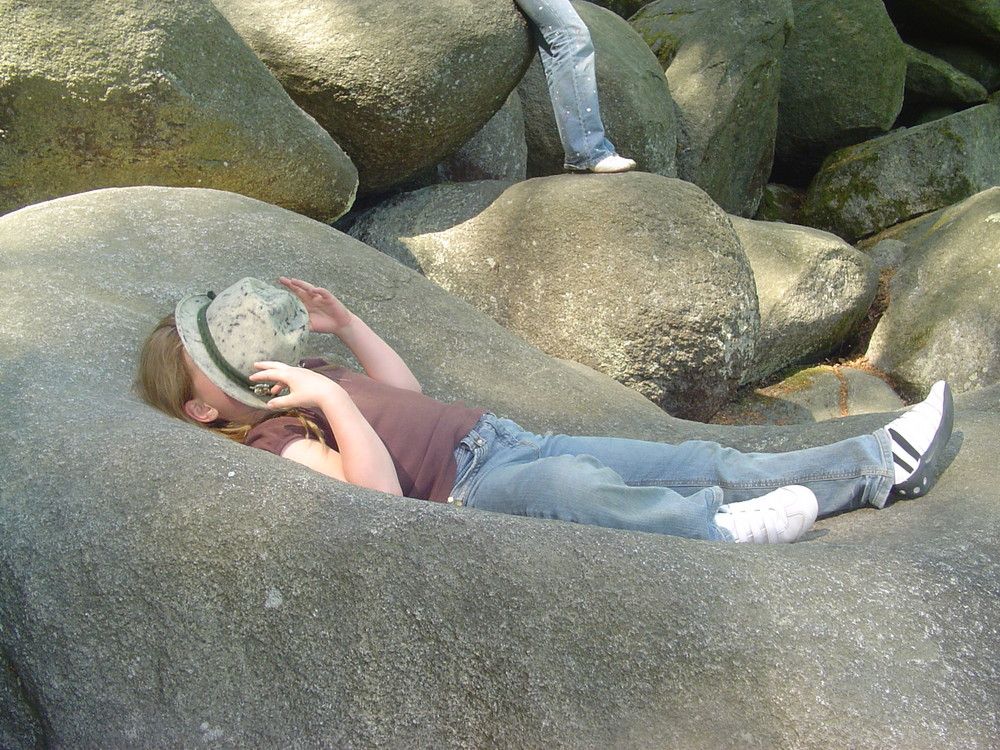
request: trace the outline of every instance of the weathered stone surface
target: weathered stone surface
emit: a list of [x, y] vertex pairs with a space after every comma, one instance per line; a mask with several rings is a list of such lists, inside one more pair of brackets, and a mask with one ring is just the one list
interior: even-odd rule
[[971, 104], [984, 102], [987, 97], [986, 89], [977, 81], [939, 58], [922, 51], [910, 45], [906, 45], [907, 72], [906, 77], [906, 95], [907, 103], [912, 102], [955, 104]]
[[[356, 216], [349, 231], [352, 236], [388, 255], [408, 267], [425, 275], [428, 268], [447, 265], [459, 259], [463, 254], [478, 253], [471, 245], [453, 243], [445, 237], [445, 247], [432, 260], [413, 250], [415, 245], [430, 245], [456, 228], [476, 219], [503, 195], [505, 190], [516, 183], [512, 181], [495, 181], [486, 180], [456, 185], [437, 185], [407, 193], [401, 193]], [[490, 248], [497, 237], [484, 237], [482, 241]], [[498, 265], [494, 257], [489, 265]]]
[[677, 176], [701, 186], [725, 211], [742, 216], [753, 216], [772, 168], [781, 76], [780, 58], [792, 24], [792, 4], [790, 0], [742, 0], [736, 3], [720, 3], [709, 0], [655, 0], [630, 19], [630, 24], [645, 39], [664, 69], [679, 115]]
[[716, 424], [745, 425], [783, 425], [823, 421], [850, 415], [878, 413], [901, 409], [904, 405], [903, 401], [884, 380], [870, 373], [848, 366], [820, 365], [799, 370], [786, 376], [779, 382], [762, 387], [741, 391], [738, 397], [718, 411], [711, 421]]
[[880, 0], [793, 0], [794, 25], [783, 55], [775, 167], [784, 178], [807, 179], [826, 155], [835, 150], [885, 132], [891, 127], [902, 106], [906, 68], [904, 47]]
[[551, 355], [584, 363], [639, 391], [676, 416], [704, 419], [729, 398], [749, 367], [759, 323], [752, 273], [726, 215], [698, 188], [682, 181], [642, 172], [622, 175], [566, 175], [533, 179], [504, 188], [503, 184], [430, 188], [398, 199], [363, 216], [350, 231], [356, 237], [415, 268]]
[[276, 76], [295, 101], [337, 139], [358, 167], [362, 194], [376, 192], [404, 180], [439, 161], [471, 138], [500, 108], [524, 71], [533, 50], [525, 21], [510, 0], [484, 0], [475, 4], [418, 0], [322, 0], [304, 5], [297, 0], [217, 0], [216, 4]]
[[919, 214], [948, 206], [1000, 182], [1000, 105], [983, 104], [925, 124], [895, 131], [887, 135], [837, 151], [827, 159], [811, 184], [799, 219], [803, 223], [833, 232], [850, 242]]
[[826, 353], [850, 336], [865, 316], [874, 298], [878, 283], [878, 272], [869, 258], [834, 235], [810, 228], [772, 222], [764, 222], [730, 217], [753, 271], [758, 295], [761, 323], [759, 337], [751, 366], [744, 377], [744, 383], [765, 377], [786, 367]]
[[964, 43], [936, 37], [922, 37], [913, 41], [915, 46], [943, 60], [980, 83], [991, 93], [1000, 89], [1000, 51], [994, 47], [983, 49]]
[[936, 229], [939, 220], [946, 209], [940, 210], [920, 215], [907, 221], [891, 226], [877, 234], [859, 241], [856, 246], [870, 257], [880, 270], [895, 269], [920, 240]]
[[216, 188], [249, 195], [325, 221], [335, 219], [351, 207], [357, 186], [357, 172], [338, 144], [294, 103], [208, 0], [155, 0], [139, 4], [117, 0], [102, 2], [27, 3], [4, 0], [0, 1], [0, 212], [8, 212], [31, 203], [101, 187], [151, 184]]
[[[786, 747], [968, 750], [1000, 744], [1000, 733], [988, 701], [1000, 676], [1000, 549], [993, 459], [1000, 395], [995, 388], [958, 399], [961, 451], [931, 496], [882, 511], [863, 510], [823, 522], [801, 544], [767, 548], [705, 543], [494, 515], [393, 498], [345, 485], [154, 413], [127, 393], [139, 341], [179, 295], [221, 286], [247, 273], [270, 279], [286, 271], [327, 282], [403, 352], [433, 395], [470, 400], [514, 417], [529, 427], [671, 440], [714, 437], [747, 450], [779, 450], [837, 439], [878, 427], [885, 417], [859, 417], [791, 428], [724, 428], [676, 421], [624, 389], [563, 367], [394, 262], [319, 223], [239, 196], [211, 191], [136, 188], [71, 196], [1, 218], [0, 381], [9, 406], [0, 413], [0, 642], [4, 747], [336, 747], [733, 749]], [[312, 353], [333, 356], [339, 351], [319, 344]]]
[[[676, 176], [677, 119], [676, 108], [660, 66], [645, 43], [624, 20], [604, 8], [578, 0], [572, 4], [589, 28], [595, 48], [595, 64], [602, 120], [609, 138], [620, 153], [636, 160], [640, 170], [667, 176]], [[528, 144], [528, 176], [554, 175], [563, 172], [564, 152], [559, 137], [542, 66], [536, 56], [518, 87], [524, 108], [526, 136]]]
[[882, 271], [889, 269], [894, 269], [904, 257], [909, 248], [905, 242], [888, 237], [877, 242], [873, 243], [870, 249], [865, 252], [879, 270]]
[[802, 189], [778, 183], [769, 183], [763, 188], [762, 198], [757, 211], [753, 218], [757, 220], [768, 221], [783, 221], [787, 223], [796, 223], [795, 219], [804, 199], [805, 193]]
[[872, 364], [918, 391], [925, 391], [938, 379], [948, 379], [958, 392], [977, 389], [1000, 381], [1000, 266], [997, 261], [1000, 248], [1000, 188], [992, 188], [943, 211], [930, 231], [911, 245], [890, 284], [890, 305], [880, 321], [870, 342], [868, 356]]
[[916, 47], [907, 44], [907, 72], [905, 102], [896, 123], [897, 128], [921, 124], [954, 114], [974, 104], [988, 101], [988, 94], [984, 86], [973, 77], [955, 67], [945, 60]]
[[522, 180], [527, 178], [527, 149], [525, 135], [523, 109], [516, 89], [500, 109], [473, 138], [439, 164], [436, 171], [443, 182], [463, 182], [481, 180]]

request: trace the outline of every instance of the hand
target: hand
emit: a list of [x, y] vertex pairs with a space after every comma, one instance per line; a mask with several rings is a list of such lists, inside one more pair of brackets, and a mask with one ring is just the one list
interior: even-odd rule
[[304, 281], [284, 277], [280, 277], [279, 281], [302, 301], [310, 316], [310, 327], [312, 331], [320, 333], [329, 333], [341, 337], [356, 318], [331, 292], [323, 288], [314, 286]]
[[317, 407], [321, 408], [333, 398], [340, 396], [349, 397], [341, 386], [329, 378], [312, 370], [292, 366], [276, 361], [264, 361], [253, 364], [258, 371], [248, 377], [253, 382], [273, 382], [272, 393], [279, 393], [287, 387], [288, 393], [272, 398], [266, 405], [268, 409], [285, 409], [299, 407]]
[[255, 362], [256, 372], [249, 377], [252, 382], [273, 382], [272, 392], [279, 392], [287, 386], [289, 394], [273, 397], [267, 405], [269, 409], [283, 409], [295, 407], [318, 407], [326, 418], [336, 440], [337, 448], [332, 450], [320, 442], [307, 437], [290, 443], [281, 455], [321, 472], [356, 485], [400, 495], [402, 491], [393, 461], [382, 441], [345, 390], [336, 382], [313, 370], [291, 366], [277, 361]]
[[366, 323], [351, 312], [329, 291], [300, 280], [280, 277], [280, 282], [303, 302], [310, 316], [311, 331], [334, 334], [349, 349], [370, 377], [382, 383], [409, 390], [420, 392], [420, 384], [395, 350], [370, 329]]

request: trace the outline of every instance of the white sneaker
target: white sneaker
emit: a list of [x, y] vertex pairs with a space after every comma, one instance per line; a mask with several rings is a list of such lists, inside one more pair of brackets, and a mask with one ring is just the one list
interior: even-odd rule
[[596, 173], [616, 173], [630, 171], [636, 167], [636, 161], [614, 154], [605, 157], [589, 168], [589, 171]]
[[885, 428], [890, 438], [895, 475], [892, 493], [903, 498], [912, 498], [926, 494], [936, 480], [934, 469], [938, 457], [951, 436], [953, 424], [953, 402], [950, 388], [945, 381], [938, 381], [932, 388], [927, 398], [890, 423]]
[[732, 533], [735, 542], [762, 544], [791, 543], [800, 538], [814, 523], [818, 514], [818, 502], [813, 492], [807, 487], [795, 485], [780, 488], [760, 497], [742, 502], [721, 505], [715, 519], [717, 525]]

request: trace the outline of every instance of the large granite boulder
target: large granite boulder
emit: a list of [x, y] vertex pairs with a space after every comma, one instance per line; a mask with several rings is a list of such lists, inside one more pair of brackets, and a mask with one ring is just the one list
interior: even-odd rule
[[1000, 105], [990, 102], [911, 128], [901, 128], [889, 134], [843, 149], [829, 156], [810, 185], [799, 219], [803, 223], [833, 232], [851, 242], [922, 213], [943, 208], [1000, 183]]
[[297, 0], [216, 0], [217, 5], [297, 102], [337, 139], [358, 167], [361, 193], [378, 192], [434, 164], [471, 138], [502, 105], [519, 80], [534, 50], [525, 21], [511, 0], [484, 0], [475, 4], [427, 2], [423, 0], [321, 0], [304, 5]]
[[628, 21], [647, 42], [663, 67], [679, 114], [677, 176], [703, 188], [728, 213], [751, 217], [757, 208], [772, 167], [777, 122], [782, 52], [792, 25], [792, 3], [788, 0], [748, 0], [738, 3], [720, 3], [709, 0], [655, 0]]
[[916, 391], [926, 391], [937, 379], [947, 378], [957, 391], [974, 390], [1000, 381], [1000, 270], [996, 249], [1000, 246], [1000, 188], [993, 187], [941, 212], [926, 232], [912, 239], [890, 284], [890, 302], [871, 339], [867, 356], [873, 364]]
[[961, 42], [931, 36], [914, 40], [915, 46], [941, 59], [976, 80], [990, 92], [994, 92], [1000, 89], [1000, 51], [996, 47], [982, 48]]
[[712, 418], [712, 423], [735, 425], [763, 424], [784, 425], [822, 421], [850, 415], [887, 412], [903, 408], [904, 402], [886, 381], [867, 367], [862, 368], [837, 364], [805, 367], [783, 374], [778, 382], [768, 381], [758, 387], [742, 389], [736, 398], [721, 409]]
[[814, 359], [828, 352], [853, 334], [866, 315], [877, 291], [878, 275], [876, 267], [868, 257], [834, 235], [807, 227], [730, 217], [752, 269], [758, 294], [761, 324], [753, 361], [744, 378], [748, 382], [766, 377], [790, 365]]
[[466, 143], [439, 163], [436, 170], [438, 179], [448, 182], [462, 182], [484, 180], [524, 180], [527, 176], [527, 154], [523, 110], [519, 95], [515, 89], [499, 111]]
[[0, 214], [32, 203], [100, 187], [139, 185], [195, 186], [230, 190], [280, 205], [321, 220], [333, 220], [351, 208], [357, 186], [357, 171], [339, 146], [292, 101], [209, 0], [153, 0], [139, 4], [118, 0], [96, 3], [28, 3], [0, 0]]
[[[589, 28], [595, 49], [595, 65], [601, 115], [608, 136], [620, 153], [636, 160], [640, 170], [667, 176], [676, 176], [677, 120], [676, 108], [660, 66], [646, 44], [624, 20], [608, 10], [581, 0], [576, 0], [573, 5]], [[536, 56], [517, 89], [523, 101], [528, 152], [528, 176], [554, 175], [563, 172], [564, 150], [560, 141], [542, 66]]]
[[[829, 441], [872, 429], [887, 417], [861, 417], [793, 428], [722, 428], [676, 421], [625, 388], [581, 374], [546, 357], [403, 266], [321, 224], [263, 203], [216, 191], [138, 188], [93, 192], [34, 206], [1, 218], [0, 379], [5, 397], [0, 450], [0, 743], [5, 748], [221, 747], [554, 748], [718, 749], [787, 747], [974, 748], [1000, 744], [1000, 731], [987, 702], [1000, 677], [998, 504], [987, 488], [995, 484], [994, 438], [1000, 418], [996, 388], [958, 399], [961, 451], [931, 496], [882, 511], [863, 510], [823, 522], [801, 544], [766, 548], [710, 543], [509, 517], [390, 497], [343, 484], [153, 412], [128, 393], [141, 338], [180, 294], [222, 286], [247, 273], [270, 279], [283, 271], [327, 282], [405, 354], [431, 394], [483, 404], [533, 427], [669, 440], [715, 436], [744, 449], [775, 450]], [[334, 357], [339, 351], [317, 343], [312, 353]]]
[[362, 216], [350, 230], [354, 236], [406, 263], [551, 355], [584, 363], [631, 387], [679, 417], [705, 419], [729, 398], [750, 365], [759, 322], [753, 275], [726, 215], [697, 187], [679, 180], [639, 172], [622, 175], [567, 175], [537, 178], [508, 186], [496, 183], [433, 187], [394, 200]]
[[910, 45], [906, 45], [907, 70], [905, 95], [907, 104], [918, 103], [963, 105], [983, 103], [987, 99], [986, 89], [976, 80], [939, 58]]
[[793, 0], [794, 26], [783, 54], [776, 151], [776, 170], [782, 179], [807, 180], [825, 156], [835, 150], [885, 132], [892, 126], [902, 106], [906, 71], [905, 49], [880, 0]]

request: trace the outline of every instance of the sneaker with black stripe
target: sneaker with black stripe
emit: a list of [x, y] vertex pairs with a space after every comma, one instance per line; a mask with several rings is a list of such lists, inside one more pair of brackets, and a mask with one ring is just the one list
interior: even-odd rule
[[938, 457], [950, 438], [952, 432], [954, 407], [951, 390], [945, 381], [938, 381], [931, 389], [927, 398], [890, 423], [885, 428], [890, 438], [895, 475], [891, 493], [897, 497], [910, 499], [922, 496], [930, 490], [937, 478], [935, 470]]

